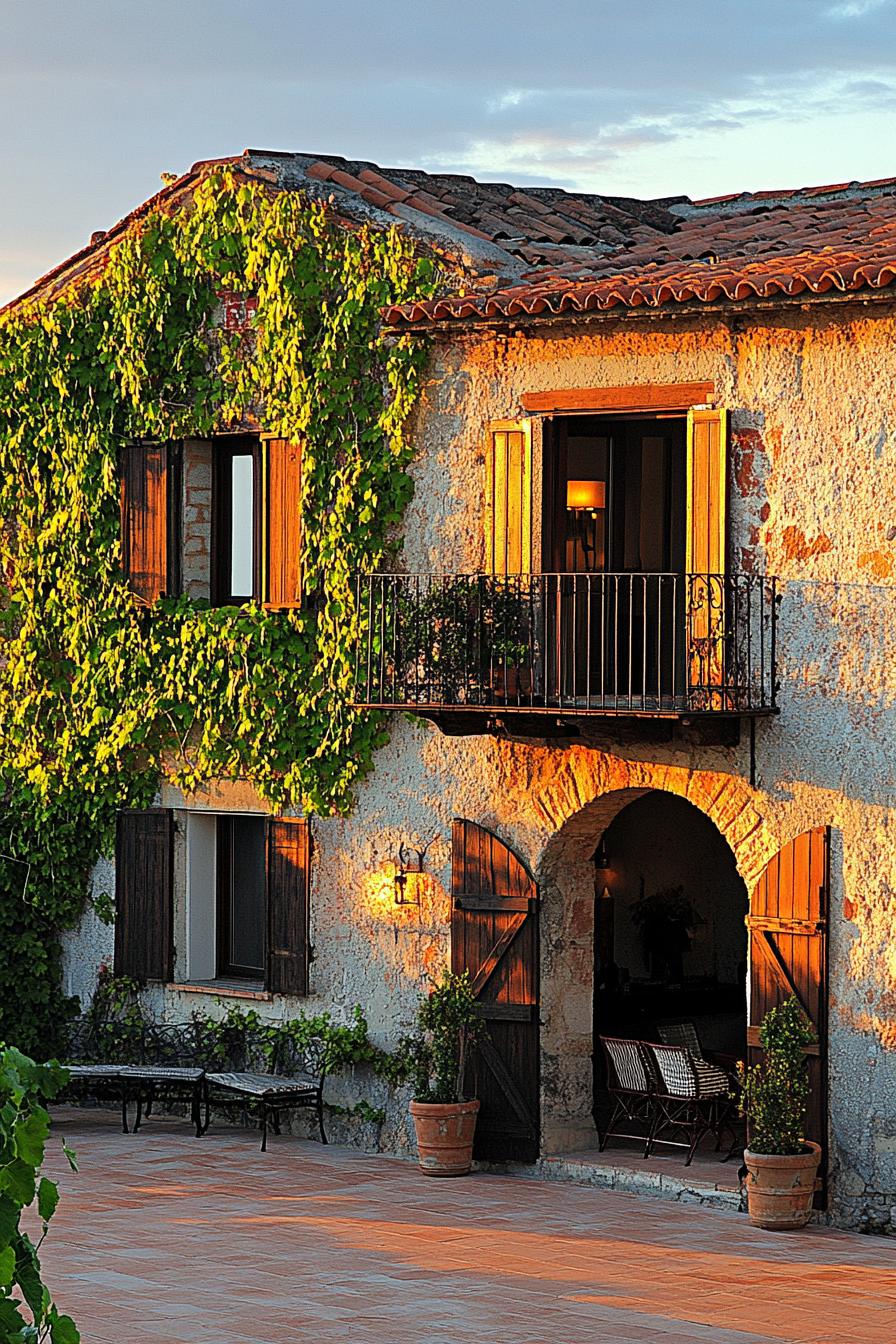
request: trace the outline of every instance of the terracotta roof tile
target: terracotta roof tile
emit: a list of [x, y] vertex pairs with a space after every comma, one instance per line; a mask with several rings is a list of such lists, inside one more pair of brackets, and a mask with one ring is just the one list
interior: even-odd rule
[[[509, 318], [691, 302], [713, 302], [883, 288], [896, 283], [896, 182], [886, 180], [876, 184], [839, 184], [830, 188], [721, 198], [679, 208], [675, 229], [661, 233], [643, 229], [638, 238], [604, 250], [557, 247], [547, 266], [537, 264], [537, 250], [530, 245], [520, 250], [523, 257], [536, 265], [518, 282], [493, 292], [446, 298], [389, 309], [385, 319], [393, 324], [505, 317]], [[757, 209], [758, 198], [768, 201]]]

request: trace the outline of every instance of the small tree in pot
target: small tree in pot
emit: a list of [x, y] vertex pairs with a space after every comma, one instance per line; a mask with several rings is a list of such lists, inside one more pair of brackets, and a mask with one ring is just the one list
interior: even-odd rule
[[816, 1043], [816, 1035], [796, 997], [792, 997], [767, 1013], [760, 1028], [759, 1039], [765, 1053], [760, 1062], [748, 1068], [743, 1062], [737, 1067], [741, 1086], [740, 1110], [748, 1123], [748, 1146], [744, 1156], [747, 1173], [748, 1214], [752, 1224], [771, 1230], [801, 1228], [809, 1221], [822, 1148], [803, 1136], [809, 1089], [808, 1061], [804, 1047]]
[[402, 1040], [401, 1051], [415, 1090], [410, 1109], [414, 1122], [421, 1170], [432, 1176], [450, 1176], [466, 1174], [470, 1170], [475, 1126], [480, 1102], [464, 1098], [463, 1083], [470, 1049], [479, 1035], [481, 1024], [468, 972], [458, 975], [447, 973], [421, 1001], [417, 1015], [417, 1033]]

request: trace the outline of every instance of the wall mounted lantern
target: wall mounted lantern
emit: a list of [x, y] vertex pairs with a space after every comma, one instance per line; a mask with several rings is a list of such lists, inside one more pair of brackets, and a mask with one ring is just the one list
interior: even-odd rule
[[608, 870], [611, 866], [604, 838], [602, 837], [599, 842], [592, 859], [594, 866], [596, 870]]
[[411, 846], [406, 846], [403, 842], [399, 844], [397, 870], [394, 881], [396, 906], [420, 905], [420, 891], [418, 882], [409, 883], [409, 877], [423, 873], [425, 856], [430, 846], [428, 844], [419, 849]]

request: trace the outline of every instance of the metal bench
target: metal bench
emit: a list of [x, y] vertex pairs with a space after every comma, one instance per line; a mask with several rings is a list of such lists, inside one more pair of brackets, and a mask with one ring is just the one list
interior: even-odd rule
[[288, 1038], [279, 1040], [270, 1059], [263, 1042], [244, 1037], [242, 1061], [246, 1067], [207, 1072], [204, 1079], [205, 1130], [209, 1124], [211, 1108], [239, 1105], [245, 1114], [253, 1104], [258, 1113], [262, 1133], [261, 1150], [265, 1152], [269, 1122], [275, 1134], [280, 1134], [280, 1112], [292, 1109], [313, 1108], [316, 1112], [321, 1142], [327, 1144], [323, 1113], [323, 1087], [327, 1069], [327, 1050], [324, 1041], [313, 1041], [300, 1045]]
[[120, 1106], [123, 1133], [129, 1133], [128, 1113], [129, 1093], [122, 1074], [129, 1062], [142, 1057], [142, 1027], [139, 1032], [131, 1025], [113, 1024], [86, 1017], [77, 1019], [70, 1024], [67, 1036], [64, 1065], [69, 1074], [69, 1081], [64, 1092], [89, 1092], [100, 1100], [117, 1102]]
[[327, 1143], [323, 1113], [323, 1087], [327, 1069], [327, 1045], [319, 1040], [299, 1045], [285, 1034], [271, 1047], [269, 1032], [262, 1028], [255, 1032], [235, 1028], [231, 1034], [200, 1020], [182, 1024], [99, 1022], [85, 1016], [71, 1025], [65, 1063], [70, 1075], [69, 1090], [88, 1091], [101, 1100], [115, 1100], [120, 1106], [123, 1133], [129, 1132], [128, 1107], [136, 1105], [133, 1129], [136, 1133], [160, 1101], [187, 1101], [197, 1138], [208, 1131], [212, 1109], [226, 1110], [237, 1106], [247, 1124], [250, 1108], [256, 1111], [262, 1131], [261, 1151], [266, 1151], [268, 1127], [280, 1134], [280, 1116], [283, 1110], [314, 1108], [322, 1143]]
[[157, 1101], [185, 1099], [189, 1101], [191, 1120], [198, 1138], [204, 1133], [201, 1108], [204, 1097], [205, 1068], [199, 1057], [201, 1043], [195, 1023], [162, 1025], [150, 1024], [146, 1027], [143, 1039], [143, 1063], [123, 1066], [120, 1077], [128, 1100], [136, 1102], [134, 1132], [138, 1131], [145, 1117], [149, 1117]]

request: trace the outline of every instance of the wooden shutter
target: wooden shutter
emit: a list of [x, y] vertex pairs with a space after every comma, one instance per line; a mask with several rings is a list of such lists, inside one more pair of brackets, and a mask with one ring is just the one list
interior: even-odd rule
[[301, 446], [283, 439], [271, 439], [264, 444], [264, 483], [263, 600], [266, 605], [274, 608], [297, 607], [301, 600], [301, 485], [302, 453]]
[[140, 982], [151, 980], [170, 981], [173, 974], [173, 815], [169, 809], [153, 809], [140, 812], [120, 812], [117, 818], [116, 849], [116, 904], [114, 966], [116, 974], [128, 976]]
[[121, 515], [122, 567], [132, 591], [137, 598], [148, 604], [174, 591], [178, 542], [178, 531], [173, 507], [177, 457], [173, 444], [128, 445], [121, 452]]
[[688, 618], [688, 689], [692, 709], [725, 709], [725, 627], [727, 556], [727, 488], [728, 418], [726, 409], [694, 408], [688, 411], [687, 435], [686, 536], [685, 554]]
[[820, 826], [795, 838], [772, 859], [753, 891], [747, 923], [750, 931], [750, 1022], [748, 1037], [750, 1061], [760, 1058], [759, 1029], [766, 1013], [794, 994], [815, 1027], [819, 1044], [809, 1048], [810, 1096], [805, 1137], [817, 1141], [827, 1151], [827, 1037], [828, 993], [826, 945], [830, 879], [830, 829]]
[[727, 517], [727, 411], [723, 409], [692, 408], [688, 413], [687, 444], [687, 500], [686, 569], [688, 573], [724, 575], [726, 571]]
[[309, 991], [309, 968], [310, 954], [309, 931], [310, 846], [309, 822], [298, 819], [270, 819], [268, 823], [267, 866], [268, 949], [267, 954], [268, 967], [267, 988], [276, 993], [305, 996]]
[[476, 1076], [468, 1084], [468, 1093], [477, 1095], [481, 1103], [476, 1132], [476, 1155], [484, 1159], [535, 1162], [539, 1147], [539, 1029], [538, 888], [524, 863], [500, 838], [470, 820], [455, 820], [452, 831], [452, 899], [451, 960], [454, 973], [469, 972], [485, 1027], [473, 1064]]
[[529, 421], [498, 422], [490, 426], [486, 450], [487, 483], [486, 506], [486, 562], [489, 573], [497, 575], [517, 575], [530, 573], [532, 566], [532, 471], [531, 426]]

